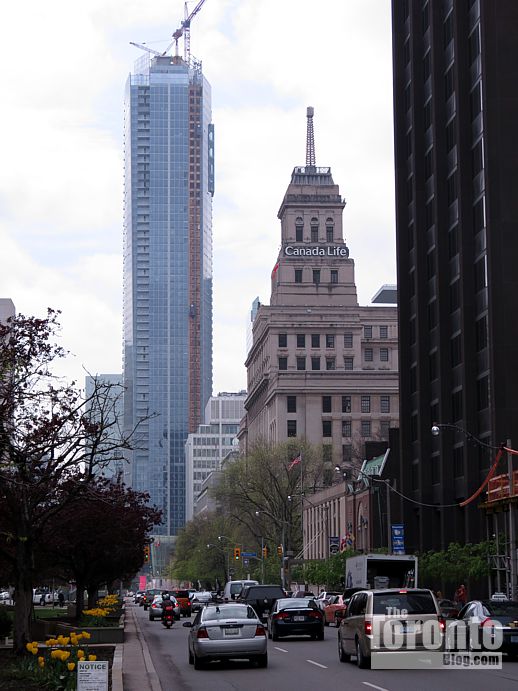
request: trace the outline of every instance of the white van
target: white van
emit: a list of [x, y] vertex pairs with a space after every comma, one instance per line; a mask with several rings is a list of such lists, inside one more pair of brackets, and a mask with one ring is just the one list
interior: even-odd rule
[[257, 580], [236, 580], [234, 581], [230, 581], [226, 583], [223, 594], [223, 599], [228, 600], [233, 600], [240, 592], [243, 587], [251, 585], [257, 585], [259, 584]]

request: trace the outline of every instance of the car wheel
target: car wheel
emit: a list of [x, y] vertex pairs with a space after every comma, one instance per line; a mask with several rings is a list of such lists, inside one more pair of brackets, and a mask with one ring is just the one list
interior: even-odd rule
[[321, 632], [317, 634], [316, 639], [319, 640], [324, 640], [325, 636], [324, 628], [323, 627]]
[[363, 654], [359, 640], [358, 638], [356, 641], [356, 648], [357, 666], [362, 669], [370, 667], [370, 659]]
[[268, 656], [266, 652], [265, 654], [257, 656], [256, 659], [257, 663], [260, 668], [266, 668], [268, 664]]
[[344, 652], [341, 639], [339, 635], [338, 638], [338, 653], [340, 662], [341, 662], [345, 663], [350, 662], [351, 656], [351, 655]]
[[192, 653], [191, 652], [190, 647], [188, 650], [188, 663], [191, 665], [195, 664], [194, 663], [194, 658]]
[[194, 654], [193, 657], [194, 658], [193, 661], [194, 669], [197, 670], [201, 670], [204, 668], [204, 664], [196, 654]]

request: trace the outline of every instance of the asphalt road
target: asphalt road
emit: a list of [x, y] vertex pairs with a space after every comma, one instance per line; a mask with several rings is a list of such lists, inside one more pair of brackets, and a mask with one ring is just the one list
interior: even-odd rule
[[246, 662], [234, 661], [223, 663], [213, 663], [205, 669], [196, 672], [188, 662], [187, 640], [189, 629], [183, 627], [183, 618], [169, 630], [165, 629], [159, 621], [150, 622], [143, 608], [137, 608], [140, 627], [148, 645], [153, 663], [160, 679], [163, 691], [242, 691], [276, 691], [280, 689], [296, 689], [300, 691], [347, 690], [410, 691], [487, 691], [492, 688], [501, 691], [518, 691], [518, 662], [503, 662], [503, 670], [360, 670], [354, 663], [339, 663], [337, 651], [337, 629], [326, 626], [324, 641], [312, 641], [305, 638], [291, 638], [268, 642], [269, 665], [267, 669], [260, 669]]

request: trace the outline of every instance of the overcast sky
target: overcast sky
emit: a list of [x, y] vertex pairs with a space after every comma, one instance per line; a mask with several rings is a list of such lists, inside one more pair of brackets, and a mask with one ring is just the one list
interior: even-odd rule
[[[314, 106], [316, 165], [331, 167], [334, 179], [347, 203], [344, 212], [345, 238], [356, 267], [359, 303], [367, 305], [382, 283], [396, 283], [394, 197], [390, 0], [207, 0], [191, 26], [191, 53], [203, 62], [203, 72], [211, 84], [216, 143], [216, 189], [213, 212], [214, 256], [214, 392], [246, 389], [245, 352], [246, 320], [253, 298], [269, 303], [271, 274], [281, 239], [277, 213], [294, 166], [305, 164], [306, 106]], [[30, 0], [3, 4], [0, 73], [2, 87], [0, 181], [0, 297], [10, 297], [19, 313], [42, 316], [48, 306], [62, 310], [63, 343], [73, 354], [64, 372], [83, 384], [85, 373], [117, 372], [122, 370], [122, 272], [123, 98], [126, 79], [140, 53], [129, 41], [145, 42], [155, 49], [165, 49], [184, 15], [184, 3], [177, 0]]]

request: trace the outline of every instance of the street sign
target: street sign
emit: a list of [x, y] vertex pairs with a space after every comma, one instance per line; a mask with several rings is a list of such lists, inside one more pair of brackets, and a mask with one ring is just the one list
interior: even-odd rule
[[333, 537], [329, 537], [329, 552], [332, 556], [334, 554], [338, 554], [340, 550], [340, 540], [339, 536], [331, 536]]
[[392, 554], [405, 554], [404, 528], [404, 524], [392, 524], [391, 528], [392, 548]]
[[257, 552], [241, 552], [241, 555], [243, 558], [248, 557], [255, 557], [257, 556]]
[[247, 558], [243, 558], [243, 564], [245, 567], [249, 566], [249, 559]]

